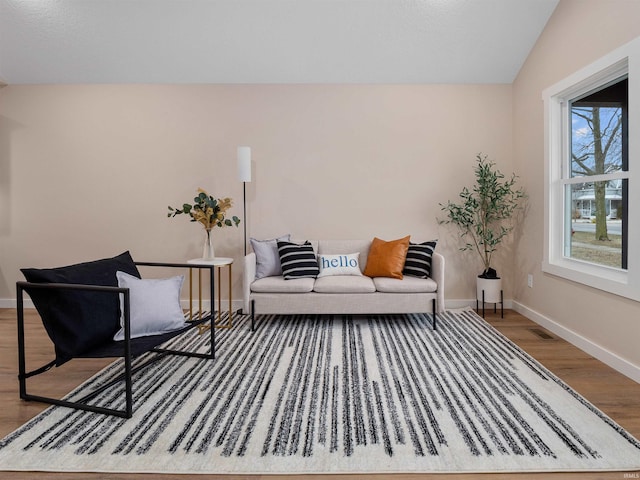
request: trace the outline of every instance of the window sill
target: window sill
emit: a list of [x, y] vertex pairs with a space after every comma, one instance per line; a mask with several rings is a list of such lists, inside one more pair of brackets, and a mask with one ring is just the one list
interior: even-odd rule
[[544, 261], [542, 265], [542, 271], [546, 273], [613, 294], [637, 301], [640, 301], [640, 292], [630, 284], [628, 272], [620, 270], [579, 261], [568, 259], [563, 259], [552, 263], [548, 261]]

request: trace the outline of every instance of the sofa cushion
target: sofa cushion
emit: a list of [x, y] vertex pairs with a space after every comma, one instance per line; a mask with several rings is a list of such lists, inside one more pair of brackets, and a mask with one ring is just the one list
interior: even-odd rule
[[363, 271], [367, 262], [371, 240], [320, 240], [318, 243], [318, 247], [317, 251], [319, 255], [336, 255], [348, 253], [359, 252], [359, 256], [360, 270]]
[[302, 278], [286, 280], [281, 276], [271, 276], [253, 281], [250, 286], [251, 292], [262, 293], [307, 293], [313, 291], [314, 282], [314, 278]]
[[409, 245], [403, 271], [403, 275], [408, 275], [420, 278], [425, 278], [430, 277], [432, 256], [436, 246], [437, 241], [435, 240], [430, 241], [417, 244], [411, 243]]
[[357, 253], [334, 255], [322, 254], [318, 255], [318, 262], [319, 272], [318, 277], [341, 275], [352, 275], [361, 276], [362, 272], [360, 268], [359, 259], [359, 252], [355, 252]]
[[430, 278], [423, 279], [409, 276], [405, 276], [403, 279], [399, 279], [384, 277], [379, 277], [373, 278], [373, 282], [377, 291], [385, 293], [432, 293], [437, 291], [437, 283]]
[[283, 277], [287, 280], [299, 278], [314, 278], [318, 275], [319, 271], [316, 255], [310, 242], [306, 242], [302, 245], [294, 243], [277, 241]]
[[262, 240], [258, 240], [254, 238], [250, 238], [250, 242], [253, 250], [256, 256], [256, 279], [271, 276], [278, 276], [282, 274], [277, 245], [277, 241], [290, 241], [290, 233], [274, 239]]
[[376, 237], [372, 242], [370, 249], [366, 267], [363, 274], [370, 277], [388, 277], [402, 279], [403, 277], [402, 272], [404, 265], [409, 244], [410, 235], [403, 238], [391, 241], [385, 241]]
[[328, 276], [316, 279], [313, 288], [314, 291], [320, 293], [343, 293], [347, 294], [352, 293], [372, 293], [376, 290], [372, 279], [365, 276]]

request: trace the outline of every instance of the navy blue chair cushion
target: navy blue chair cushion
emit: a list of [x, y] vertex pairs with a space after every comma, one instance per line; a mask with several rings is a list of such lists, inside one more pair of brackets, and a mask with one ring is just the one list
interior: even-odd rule
[[[65, 290], [42, 290], [25, 288], [43, 321], [45, 328], [55, 347], [57, 366], [98, 346], [113, 341], [113, 336], [120, 327], [120, 317], [119, 296], [115, 293], [73, 291]], [[34, 283], [58, 283], [109, 286], [117, 287], [116, 271], [122, 271], [140, 278], [140, 274], [128, 250], [115, 257], [50, 269], [21, 269], [27, 281]]]

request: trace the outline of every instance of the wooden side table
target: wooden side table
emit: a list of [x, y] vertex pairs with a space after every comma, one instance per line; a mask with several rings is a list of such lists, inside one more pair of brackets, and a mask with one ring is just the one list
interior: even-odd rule
[[[233, 313], [232, 306], [232, 266], [234, 259], [229, 257], [216, 257], [212, 260], [198, 259], [191, 259], [187, 263], [193, 265], [213, 265], [217, 271], [217, 300], [218, 308], [217, 321], [215, 321], [215, 299], [211, 297], [212, 320], [211, 324], [218, 328], [232, 328], [233, 325], [232, 320]], [[223, 325], [222, 320], [221, 278], [221, 271], [226, 266], [228, 270], [228, 320]], [[190, 267], [189, 272], [189, 318], [193, 319], [193, 295], [192, 270]], [[198, 315], [202, 316], [202, 284], [201, 269], [198, 272]], [[210, 325], [200, 325], [199, 328], [201, 334], [212, 326]]]

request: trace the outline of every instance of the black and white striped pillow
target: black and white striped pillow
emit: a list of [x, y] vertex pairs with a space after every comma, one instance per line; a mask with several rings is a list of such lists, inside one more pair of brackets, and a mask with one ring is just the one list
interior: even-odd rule
[[437, 240], [416, 244], [410, 243], [407, 254], [402, 274], [422, 278], [428, 278], [431, 274], [431, 268], [432, 256], [436, 246]]
[[316, 278], [319, 273], [318, 261], [312, 246], [308, 241], [301, 245], [289, 242], [279, 241], [277, 243], [283, 275], [284, 279], [309, 278]]

